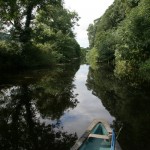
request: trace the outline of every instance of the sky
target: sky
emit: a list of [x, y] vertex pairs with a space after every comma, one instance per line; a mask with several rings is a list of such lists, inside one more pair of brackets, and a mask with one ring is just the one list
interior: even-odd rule
[[81, 18], [78, 23], [80, 25], [76, 27], [75, 28], [74, 32], [76, 33], [76, 38], [81, 47], [85, 47], [85, 48], [89, 46], [88, 38], [87, 35], [87, 31], [86, 31], [90, 23], [93, 23], [93, 21], [103, 15], [107, 8], [112, 4], [114, 0], [64, 0], [65, 6], [68, 9], [72, 11], [76, 11]]

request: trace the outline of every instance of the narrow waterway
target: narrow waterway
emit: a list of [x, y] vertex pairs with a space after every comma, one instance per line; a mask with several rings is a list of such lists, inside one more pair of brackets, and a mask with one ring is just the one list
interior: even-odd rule
[[65, 130], [69, 132], [76, 132], [78, 136], [81, 136], [85, 130], [92, 121], [93, 119], [98, 118], [106, 119], [109, 123], [112, 123], [113, 119], [114, 119], [103, 105], [100, 99], [94, 95], [93, 96], [92, 91], [88, 90], [87, 85], [86, 87], [88, 73], [89, 71], [89, 66], [87, 65], [81, 65], [80, 68], [75, 75], [75, 77], [73, 83], [75, 86], [73, 90], [74, 95], [75, 94], [78, 94], [76, 98], [77, 98], [78, 102], [77, 106], [73, 109], [68, 109], [60, 119], [62, 122]]
[[150, 136], [150, 100], [150, 88], [147, 84], [142, 85], [121, 80], [116, 79], [113, 73], [109, 67], [102, 68], [98, 70], [94, 70], [87, 65], [81, 65], [78, 63], [74, 63], [69, 65], [60, 65], [52, 69], [44, 69], [14, 73], [12, 72], [0, 74], [0, 146], [0, 150], [25, 150], [23, 149], [32, 150], [69, 150], [75, 142], [87, 128], [93, 119], [98, 118], [106, 119], [113, 127], [117, 132], [121, 126], [124, 126], [119, 136], [119, 142], [124, 150], [134, 150], [132, 149], [140, 150], [145, 148], [149, 150]]

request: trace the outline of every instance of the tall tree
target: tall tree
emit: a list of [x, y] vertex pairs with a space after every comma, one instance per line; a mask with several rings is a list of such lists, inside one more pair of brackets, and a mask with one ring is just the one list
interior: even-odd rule
[[25, 43], [29, 41], [30, 42], [32, 29], [31, 28], [32, 24], [32, 20], [35, 18], [37, 10], [43, 7], [48, 4], [59, 5], [63, 4], [61, 0], [10, 0], [0, 0], [0, 13], [1, 15], [0, 20], [7, 31], [10, 32], [12, 37], [16, 39], [16, 38], [21, 42]]
[[58, 58], [62, 60], [63, 59], [68, 60], [72, 58], [72, 57], [76, 57], [80, 56], [80, 50], [79, 46], [74, 38], [75, 36], [72, 30], [72, 29], [78, 20], [79, 18], [76, 12], [71, 12], [66, 9], [62, 6], [59, 6], [47, 5], [38, 11], [38, 15], [36, 17], [36, 21], [35, 23], [36, 25], [34, 29], [34, 37], [33, 41], [38, 44], [40, 43], [46, 45], [50, 48], [51, 46], [51, 50], [50, 51], [56, 52], [55, 55]]

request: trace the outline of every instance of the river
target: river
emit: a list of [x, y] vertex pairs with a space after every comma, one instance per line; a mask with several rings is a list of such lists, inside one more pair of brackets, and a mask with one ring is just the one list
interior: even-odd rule
[[114, 119], [110, 114], [106, 108], [104, 107], [99, 98], [92, 94], [92, 91], [88, 90], [87, 86], [86, 85], [88, 72], [89, 70], [89, 66], [87, 65], [81, 65], [79, 70], [78, 71], [75, 75], [75, 79], [73, 83], [75, 86], [76, 87], [72, 90], [75, 91], [72, 93], [77, 94], [78, 94], [76, 98], [77, 98], [78, 102], [77, 106], [73, 109], [68, 109], [60, 119], [64, 126], [64, 129], [67, 131], [72, 132], [76, 132], [78, 136], [81, 136], [85, 130], [93, 120], [93, 119], [97, 118], [101, 118], [105, 119], [110, 123], [112, 123], [113, 119]]
[[44, 69], [14, 73], [12, 72], [0, 74], [0, 150], [18, 150], [22, 149], [33, 150], [69, 150], [70, 148], [85, 130], [93, 119], [97, 118], [101, 118], [105, 119], [118, 131], [121, 126], [124, 126], [119, 136], [119, 141], [123, 149], [124, 150], [128, 150], [132, 149], [140, 150], [145, 148], [149, 149], [150, 131], [149, 123], [150, 125], [150, 105], [149, 98], [150, 100], [149, 86], [142, 87], [135, 84], [129, 85], [125, 85], [125, 83], [116, 79], [107, 69], [94, 71], [87, 65], [72, 64], [70, 65], [59, 66], [54, 69]]

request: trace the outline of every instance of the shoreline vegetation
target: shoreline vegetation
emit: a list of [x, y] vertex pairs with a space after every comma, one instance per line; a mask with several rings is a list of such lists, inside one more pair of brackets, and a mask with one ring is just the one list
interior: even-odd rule
[[72, 29], [76, 25], [79, 18], [76, 12], [71, 12], [65, 8], [62, 0], [46, 0], [48, 1], [40, 0], [35, 1], [31, 0], [22, 1], [24, 0], [17, 0], [8, 1], [2, 0], [0, 3], [0, 15], [1, 13], [0, 22], [0, 69], [4, 70], [11, 69], [27, 69], [41, 67], [52, 66], [56, 64], [70, 62], [72, 59], [80, 57], [80, 47], [75, 39], [75, 35]]
[[144, 81], [150, 82], [150, 5], [149, 0], [115, 0], [113, 4], [107, 9], [103, 16], [95, 20], [93, 24], [90, 24], [87, 30], [88, 32], [88, 36], [90, 45], [90, 49], [87, 55], [87, 59], [92, 68], [95, 69], [103, 66], [104, 65], [111, 65], [114, 69], [114, 73], [116, 77], [120, 78], [127, 78], [132, 80], [136, 77]]

